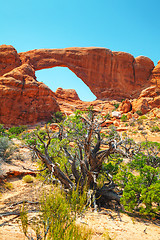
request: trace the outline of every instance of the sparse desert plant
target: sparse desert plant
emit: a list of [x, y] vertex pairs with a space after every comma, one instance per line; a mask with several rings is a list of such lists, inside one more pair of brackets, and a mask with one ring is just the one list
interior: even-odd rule
[[136, 113], [140, 116], [144, 115], [143, 114], [141, 110], [137, 110]]
[[8, 137], [1, 137], [0, 140], [0, 157], [4, 160], [8, 160], [11, 155], [12, 155], [16, 148], [11, 140], [8, 139]]
[[21, 126], [17, 126], [19, 127], [14, 126], [10, 128], [9, 128], [8, 132], [10, 135], [11, 137], [12, 135], [14, 136], [12, 137], [17, 136], [21, 133], [25, 131], [27, 128], [28, 127], [23, 125]]
[[121, 118], [122, 123], [123, 122], [126, 122], [127, 120], [127, 115], [123, 114]]
[[151, 126], [153, 127], [149, 130], [152, 132], [160, 132], [160, 128], [157, 126]]
[[55, 112], [52, 117], [52, 122], [59, 123], [65, 119], [65, 117], [62, 112], [58, 111], [59, 112]]
[[5, 129], [3, 124], [0, 124], [0, 137], [2, 137], [7, 136], [7, 132], [6, 129]]
[[143, 120], [147, 119], [147, 116], [145, 115], [140, 116], [138, 119], [142, 119]]
[[[159, 210], [158, 200], [159, 202], [159, 191], [154, 196], [153, 191], [154, 185], [158, 190], [159, 182], [158, 176], [159, 172], [159, 165], [157, 165], [160, 160], [156, 155], [160, 149], [158, 145], [149, 143], [137, 144], [131, 139], [127, 137], [126, 133], [120, 136], [114, 127], [111, 125], [105, 135], [101, 133], [101, 125], [105, 119], [100, 120], [93, 110], [88, 111], [83, 114], [79, 111], [72, 116], [68, 116], [65, 120], [58, 124], [59, 131], [51, 131], [47, 126], [45, 131], [34, 132], [29, 140], [30, 148], [34, 150], [41, 161], [47, 169], [49, 175], [54, 176], [60, 182], [63, 189], [67, 193], [72, 192], [74, 207], [78, 197], [87, 186], [87, 193], [92, 192], [88, 200], [93, 200], [93, 206], [97, 205], [102, 206], [109, 203], [120, 207], [122, 202], [127, 209], [133, 211], [140, 210], [141, 203], [147, 208], [140, 211], [147, 215], [157, 214]], [[144, 195], [154, 200], [148, 204], [144, 199]], [[119, 161], [117, 159], [126, 157], [128, 161]], [[110, 157], [117, 160], [111, 162]], [[132, 174], [135, 170], [137, 175]], [[103, 164], [108, 161], [106, 166]], [[147, 193], [147, 188], [150, 189]], [[74, 211], [77, 211], [76, 206]], [[119, 187], [117, 190], [117, 184]]]
[[119, 103], [115, 103], [114, 105], [115, 109], [119, 109], [118, 108], [120, 104]]
[[90, 230], [80, 226], [76, 225], [75, 221], [75, 217], [73, 216], [71, 207], [65, 196], [63, 192], [62, 192], [58, 189], [54, 189], [56, 190], [52, 190], [52, 193], [43, 193], [40, 202], [40, 214], [38, 218], [33, 222], [35, 223], [29, 221], [28, 219], [27, 212], [24, 207], [22, 207], [21, 214], [21, 223], [23, 232], [27, 238], [31, 240], [32, 239], [28, 232], [28, 228], [31, 227], [35, 231], [37, 238], [35, 239], [58, 240], [70, 240], [74, 239], [79, 240], [85, 240], [90, 239], [91, 235], [91, 231]]
[[9, 190], [13, 189], [13, 184], [9, 182], [5, 182], [4, 187]]
[[34, 177], [33, 177], [30, 175], [26, 175], [23, 177], [23, 181], [26, 183], [32, 183], [34, 181]]

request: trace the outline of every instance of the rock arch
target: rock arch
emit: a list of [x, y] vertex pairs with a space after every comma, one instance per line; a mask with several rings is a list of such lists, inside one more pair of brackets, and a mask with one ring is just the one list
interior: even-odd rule
[[111, 50], [103, 48], [95, 48], [92, 47], [88, 48], [77, 48], [55, 49], [45, 49], [33, 50], [18, 54], [23, 64], [27, 62], [36, 70], [40, 70], [40, 69], [56, 67], [56, 66], [67, 67], [73, 72], [89, 87], [92, 92], [98, 99], [109, 98], [123, 98], [127, 97], [132, 98], [138, 96], [142, 88], [149, 86], [150, 84], [148, 80], [154, 67], [154, 63], [150, 59], [146, 57], [142, 57], [134, 58], [131, 54], [122, 52], [112, 52]]
[[46, 49], [34, 50], [18, 54], [15, 48], [9, 45], [0, 45], [0, 123], [7, 125], [12, 125], [33, 124], [37, 122], [44, 121], [51, 119], [53, 112], [60, 110], [55, 93], [49, 89], [46, 85], [36, 80], [35, 71], [40, 69], [51, 68], [58, 66], [67, 67], [79, 77], [90, 89], [98, 99], [104, 99], [108, 98], [112, 99], [133, 98], [137, 97], [143, 89], [152, 85], [155, 85], [154, 94], [151, 87], [143, 91], [143, 97], [155, 97], [152, 102], [152, 106], [159, 105], [160, 100], [159, 96], [160, 80], [159, 76], [160, 68], [160, 61], [155, 68], [153, 62], [148, 58], [143, 56], [135, 58], [130, 54], [121, 52], [113, 52], [108, 49], [102, 48], [78, 48], [56, 49]]

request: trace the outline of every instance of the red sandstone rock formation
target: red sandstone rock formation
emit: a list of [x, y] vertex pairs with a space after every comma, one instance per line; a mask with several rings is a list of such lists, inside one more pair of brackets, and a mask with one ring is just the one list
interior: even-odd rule
[[67, 100], [74, 100], [72, 101], [76, 100], [80, 100], [78, 95], [76, 91], [73, 89], [68, 89], [58, 88], [55, 93], [56, 98]]
[[122, 113], [126, 113], [130, 111], [131, 111], [132, 107], [131, 102], [127, 99], [126, 99], [121, 103], [120, 104], [118, 110], [124, 112]]
[[35, 72], [31, 66], [27, 64], [24, 64], [17, 68], [16, 68], [0, 77], [0, 123], [3, 123], [7, 125], [18, 125], [33, 124], [42, 121], [51, 119], [53, 112], [58, 111], [59, 107], [55, 99], [54, 93], [44, 84], [40, 82], [36, 81]]
[[17, 67], [21, 65], [21, 61], [17, 52], [12, 46], [8, 45], [0, 45], [0, 76], [1, 76], [6, 73]]
[[[62, 91], [58, 90], [55, 95], [46, 85], [37, 81], [36, 82], [35, 71], [46, 68], [50, 68], [58, 66], [67, 67], [83, 80], [83, 81], [99, 99], [111, 99], [134, 98], [139, 96], [139, 100], [134, 100], [132, 105], [133, 111], [137, 111], [141, 103], [146, 106], [145, 112], [154, 107], [160, 107], [160, 61], [155, 68], [153, 63], [149, 58], [141, 56], [134, 59], [134, 57], [130, 54], [122, 52], [113, 52], [104, 48], [79, 48], [57, 49], [48, 49], [34, 50], [18, 54], [16, 50], [11, 46], [2, 45], [0, 48], [0, 117], [0, 123], [16, 125], [23, 124], [32, 124], [41, 121], [50, 119], [53, 112], [59, 110], [59, 107], [55, 97], [58, 99], [63, 97], [66, 98], [70, 95], [66, 89]], [[76, 94], [72, 92], [72, 98], [78, 100]]]
[[109, 98], [113, 98], [120, 99], [128, 97], [129, 98], [137, 97], [141, 91], [145, 87], [150, 86], [149, 78], [154, 67], [153, 62], [149, 58], [140, 56], [142, 57], [135, 58], [130, 54], [122, 52], [113, 52], [108, 49], [102, 48], [79, 48], [57, 49], [46, 49], [34, 50], [22, 53], [19, 54], [20, 58], [23, 63], [28, 62], [33, 66], [35, 70], [38, 70], [46, 68], [50, 68], [58, 66], [67, 67], [77, 75], [90, 89], [99, 99]]

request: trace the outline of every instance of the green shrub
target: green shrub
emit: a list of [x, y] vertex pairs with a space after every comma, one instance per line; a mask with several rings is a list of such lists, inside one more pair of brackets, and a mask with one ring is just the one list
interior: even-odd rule
[[145, 115], [140, 116], [138, 119], [143, 119], [141, 120], [147, 119], [147, 116]]
[[9, 190], [13, 189], [13, 184], [9, 182], [5, 182], [4, 187], [5, 185], [5, 188]]
[[150, 131], [153, 132], [160, 132], [160, 128], [157, 126], [153, 126]]
[[123, 114], [121, 118], [122, 123], [123, 122], [126, 122], [127, 120], [127, 115]]
[[27, 175], [23, 177], [23, 181], [26, 183], [31, 183], [35, 180], [34, 179], [31, 175]]
[[3, 124], [0, 124], [0, 137], [2, 137], [7, 136], [7, 132], [6, 129], [5, 129]]
[[65, 117], [64, 116], [62, 112], [58, 111], [59, 112], [54, 113], [52, 117], [52, 122], [59, 123], [64, 120]]
[[118, 108], [120, 104], [119, 103], [115, 103], [114, 105], [115, 109], [119, 109]]
[[23, 132], [27, 129], [27, 126], [23, 126], [15, 127], [16, 126], [9, 128], [8, 132], [10, 132], [8, 133], [16, 136]]
[[31, 222], [28, 220], [27, 211], [26, 211], [23, 206], [21, 213], [21, 223], [23, 232], [30, 240], [28, 233], [28, 229], [29, 225], [32, 229], [34, 229], [37, 236], [37, 239], [58, 240], [70, 240], [74, 239], [79, 240], [85, 240], [90, 239], [91, 233], [91, 231], [76, 225], [75, 220], [71, 212], [71, 208], [70, 205], [66, 199], [65, 195], [58, 189], [55, 189], [55, 190], [49, 193], [44, 193], [42, 197], [41, 196], [40, 207], [40, 216], [36, 220]]
[[137, 110], [136, 113], [140, 116], [144, 115], [143, 114], [141, 110]]

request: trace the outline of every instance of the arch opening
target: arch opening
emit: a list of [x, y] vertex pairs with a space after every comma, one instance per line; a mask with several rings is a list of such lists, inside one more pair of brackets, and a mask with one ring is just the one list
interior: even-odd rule
[[55, 92], [57, 88], [62, 87], [60, 88], [67, 89], [75, 89], [79, 97], [82, 101], [92, 101], [96, 100], [96, 96], [92, 93], [88, 86], [79, 78], [69, 69], [66, 67], [56, 67], [52, 68], [46, 69], [36, 71], [36, 76], [38, 81], [42, 82], [46, 85], [53, 91]]

